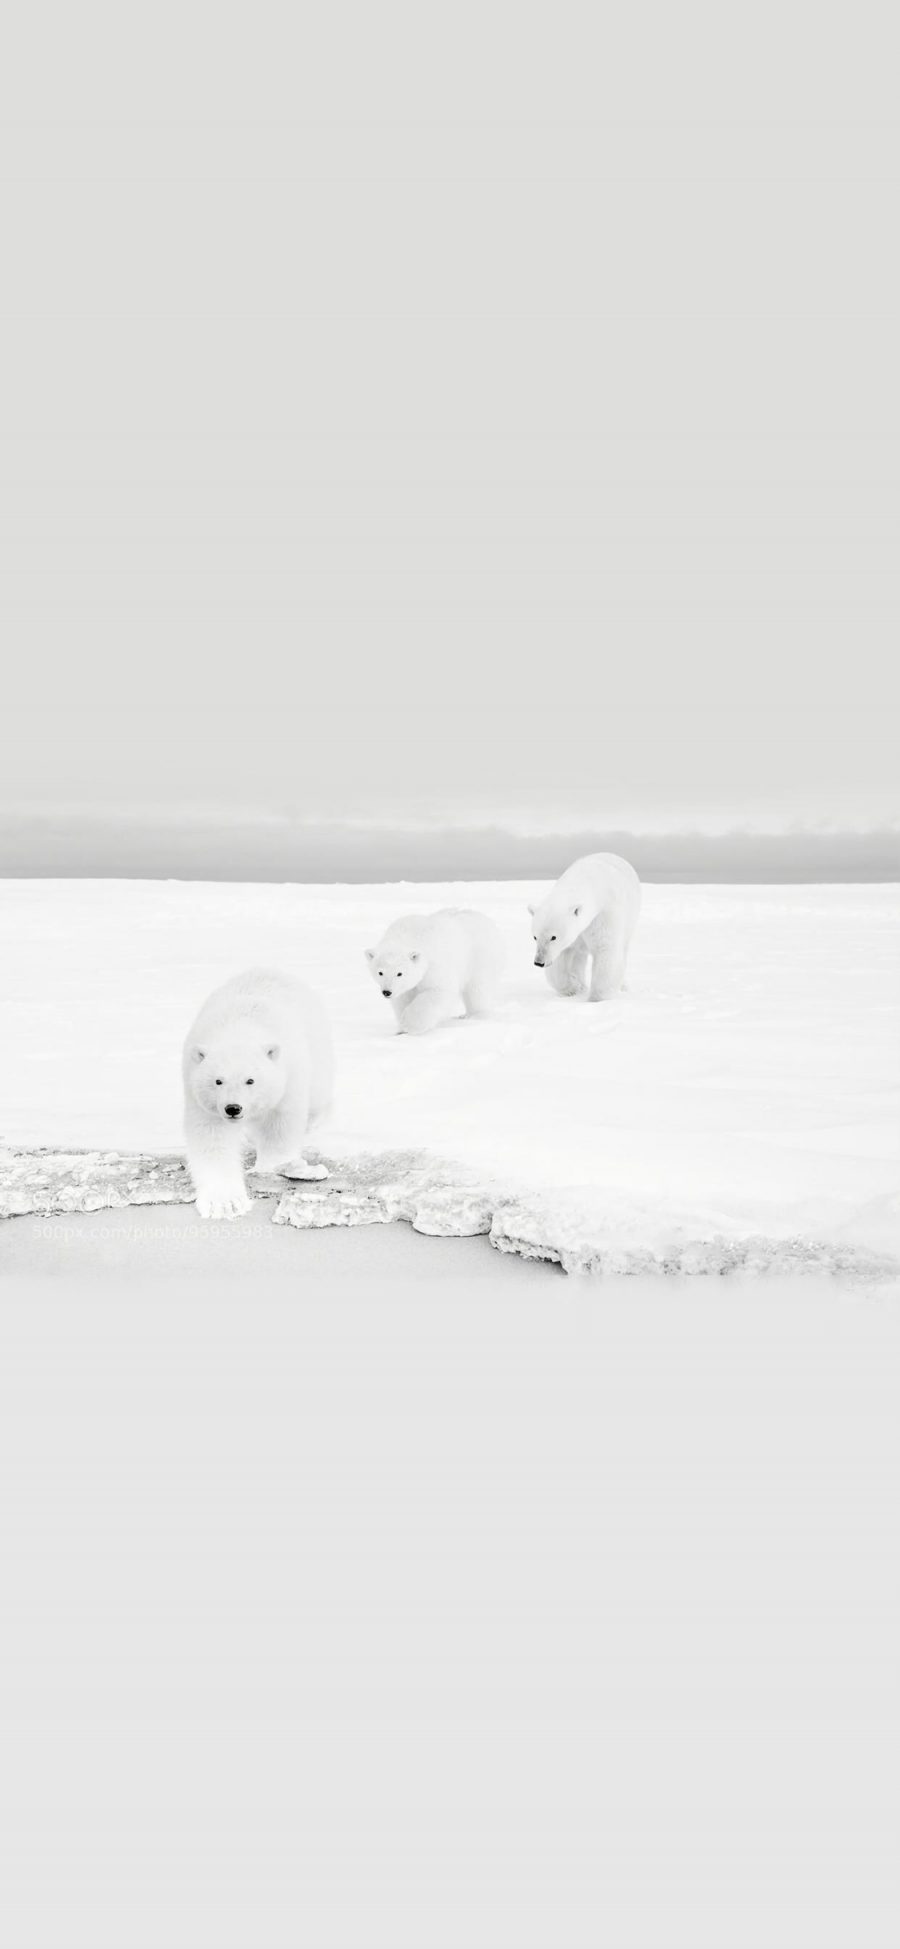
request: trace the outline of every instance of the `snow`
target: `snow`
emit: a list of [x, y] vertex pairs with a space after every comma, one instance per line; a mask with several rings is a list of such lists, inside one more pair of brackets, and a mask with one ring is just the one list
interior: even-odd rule
[[[338, 1045], [339, 1085], [335, 1114], [319, 1143], [337, 1161], [402, 1150], [426, 1168], [450, 1160], [454, 1182], [514, 1209], [517, 1249], [565, 1248], [569, 1264], [691, 1263], [691, 1252], [751, 1242], [752, 1263], [778, 1245], [893, 1256], [900, 1251], [900, 993], [900, 893], [890, 886], [647, 887], [624, 995], [598, 1007], [557, 998], [532, 966], [527, 901], [541, 886], [512, 883], [337, 887], [100, 881], [13, 881], [4, 883], [0, 945], [0, 1004], [7, 1031], [0, 1133], [8, 1145], [171, 1153], [181, 1148], [179, 1054], [185, 1028], [208, 989], [242, 966], [263, 962], [300, 972], [327, 995]], [[456, 904], [478, 906], [498, 922], [508, 949], [504, 1006], [492, 1021], [457, 1021], [423, 1039], [395, 1035], [393, 1016], [369, 982], [362, 951], [398, 912]]]

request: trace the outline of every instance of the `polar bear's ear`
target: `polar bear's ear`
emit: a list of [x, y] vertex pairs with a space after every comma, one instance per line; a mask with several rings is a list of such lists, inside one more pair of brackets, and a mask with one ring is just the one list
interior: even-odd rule
[[205, 1060], [205, 1050], [197, 1044], [192, 1051], [192, 1060], [198, 1064]]
[[374, 959], [375, 951], [369, 947], [364, 950], [365, 958], [371, 963]]
[[412, 951], [409, 958], [413, 962], [417, 962], [420, 958], [420, 951]]
[[268, 1047], [266, 1052], [267, 1058], [273, 1061], [277, 1060], [280, 1054], [280, 1045], [274, 1044]]
[[573, 916], [576, 918], [580, 917], [582, 909], [580, 905], [576, 905], [573, 910]]
[[529, 914], [533, 917], [535, 913], [536, 909], [534, 904], [528, 902], [528, 910]]

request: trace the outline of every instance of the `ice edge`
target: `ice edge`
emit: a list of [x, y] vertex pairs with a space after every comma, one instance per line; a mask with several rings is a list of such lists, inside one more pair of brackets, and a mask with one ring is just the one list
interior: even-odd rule
[[[248, 1173], [249, 1188], [258, 1198], [277, 1198], [272, 1222], [304, 1229], [405, 1222], [421, 1233], [447, 1237], [485, 1235], [496, 1250], [559, 1264], [566, 1273], [661, 1276], [811, 1273], [883, 1281], [900, 1279], [900, 1257], [845, 1239], [799, 1235], [769, 1236], [760, 1231], [729, 1234], [689, 1220], [660, 1219], [655, 1241], [626, 1235], [635, 1229], [618, 1215], [607, 1228], [566, 1205], [565, 1193], [531, 1194], [493, 1180], [476, 1181], [461, 1167], [419, 1152], [393, 1151], [339, 1157], [311, 1151], [308, 1156], [328, 1167], [329, 1179], [285, 1188], [285, 1178]], [[114, 1151], [0, 1148], [0, 1217], [58, 1215], [156, 1203], [192, 1203], [193, 1190], [183, 1158], [176, 1154], [157, 1155]]]

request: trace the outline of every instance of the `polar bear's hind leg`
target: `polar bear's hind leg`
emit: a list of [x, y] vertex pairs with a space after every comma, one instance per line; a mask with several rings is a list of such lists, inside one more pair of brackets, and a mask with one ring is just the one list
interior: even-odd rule
[[486, 1016], [493, 1013], [497, 1002], [498, 986], [496, 979], [491, 975], [482, 974], [469, 981], [462, 991], [463, 1002], [467, 1016]]
[[596, 1002], [611, 999], [621, 991], [624, 979], [626, 954], [624, 941], [616, 934], [610, 934], [594, 951], [592, 962], [589, 1001]]

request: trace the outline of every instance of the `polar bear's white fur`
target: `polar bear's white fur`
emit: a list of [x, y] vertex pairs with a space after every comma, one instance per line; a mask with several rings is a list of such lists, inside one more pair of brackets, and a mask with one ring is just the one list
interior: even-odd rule
[[627, 861], [615, 854], [599, 853], [581, 858], [566, 870], [542, 901], [532, 908], [536, 966], [544, 969], [550, 986], [561, 995], [600, 1001], [617, 994], [623, 983], [629, 944], [640, 912], [641, 888], [637, 873]]
[[364, 950], [373, 979], [394, 1010], [400, 1032], [421, 1034], [463, 1011], [467, 1014], [489, 1013], [496, 999], [503, 957], [500, 934], [488, 917], [471, 910], [444, 909], [429, 915], [406, 915], [390, 925], [377, 947]]
[[199, 1213], [203, 1218], [233, 1218], [251, 1209], [243, 1175], [246, 1153], [255, 1149], [255, 1168], [298, 1177], [325, 1176], [323, 1169], [305, 1164], [301, 1151], [309, 1122], [324, 1115], [331, 1103], [333, 1079], [332, 1039], [327, 1016], [317, 996], [300, 982], [271, 970], [251, 969], [231, 979], [208, 996], [186, 1038], [183, 1054], [186, 1150]]

